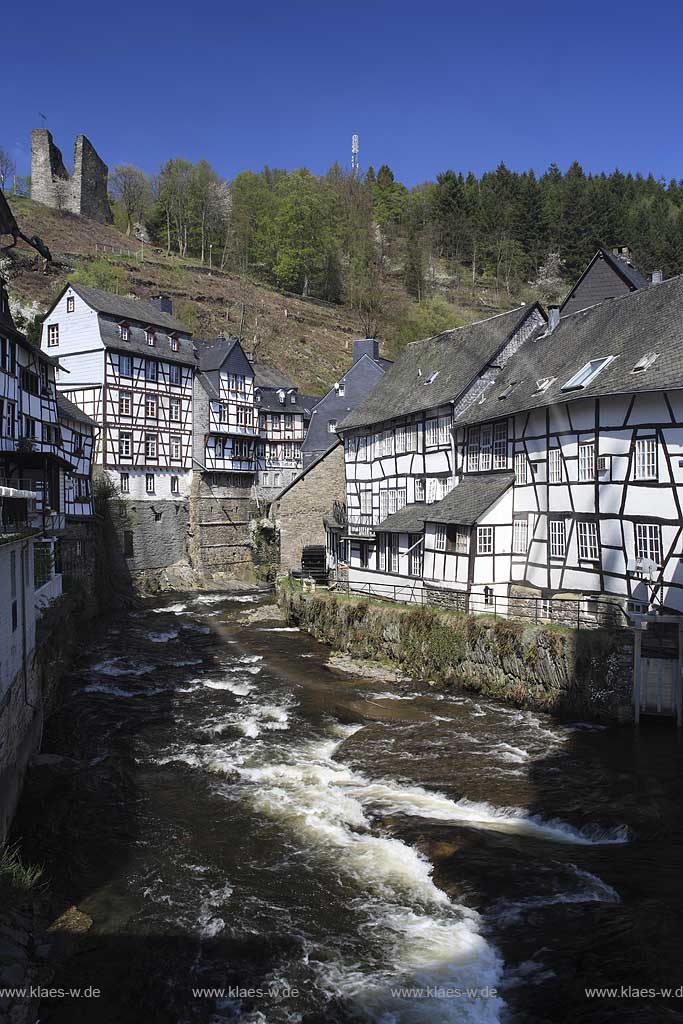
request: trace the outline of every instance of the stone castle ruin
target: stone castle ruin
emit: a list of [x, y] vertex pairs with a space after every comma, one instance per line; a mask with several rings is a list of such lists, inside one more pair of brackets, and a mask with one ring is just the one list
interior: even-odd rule
[[69, 174], [64, 164], [61, 151], [54, 143], [50, 132], [46, 129], [33, 129], [32, 137], [31, 198], [36, 201], [52, 208], [84, 216], [96, 221], [107, 224], [113, 220], [107, 196], [108, 167], [100, 158], [89, 140], [82, 134], [77, 137], [74, 150], [74, 174]]

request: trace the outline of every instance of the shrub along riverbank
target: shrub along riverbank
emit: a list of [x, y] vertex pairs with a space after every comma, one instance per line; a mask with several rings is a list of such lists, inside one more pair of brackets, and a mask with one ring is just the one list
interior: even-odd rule
[[328, 592], [304, 593], [287, 581], [279, 587], [279, 604], [288, 620], [340, 652], [391, 664], [415, 679], [428, 681], [442, 688], [460, 688], [547, 711], [612, 720], [629, 707], [632, 672], [632, 649], [630, 635], [624, 631], [593, 629], [576, 630], [548, 624], [535, 625], [511, 619], [471, 616], [424, 607], [418, 608]]

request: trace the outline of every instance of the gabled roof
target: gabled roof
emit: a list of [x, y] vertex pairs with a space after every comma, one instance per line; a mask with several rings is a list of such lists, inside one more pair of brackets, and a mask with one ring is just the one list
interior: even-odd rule
[[[381, 379], [366, 400], [348, 415], [339, 426], [340, 430], [369, 425], [444, 405], [457, 398], [482, 369], [491, 362], [518, 328], [534, 309], [539, 308], [537, 303], [531, 303], [496, 316], [445, 332], [435, 337], [408, 344], [393, 365]], [[433, 382], [427, 384], [428, 379], [435, 374]]]
[[197, 340], [194, 342], [197, 353], [199, 368], [202, 372], [208, 372], [219, 370], [228, 356], [233, 350], [238, 343], [236, 339], [226, 339], [220, 338], [211, 341]]
[[512, 484], [514, 480], [514, 473], [492, 473], [490, 474], [476, 474], [465, 476], [441, 501], [426, 507], [425, 521], [431, 522], [470, 526], [475, 524], [480, 518]]
[[66, 287], [71, 288], [93, 309], [98, 312], [125, 320], [132, 320], [173, 331], [181, 332], [187, 334], [192, 334], [178, 319], [167, 313], [163, 312], [152, 303], [146, 300], [118, 295], [76, 283], [69, 282]]
[[96, 426], [95, 421], [91, 418], [65, 396], [62, 392], [57, 392], [57, 407], [59, 415], [69, 419], [91, 427]]
[[[481, 401], [474, 404], [458, 418], [464, 422], [480, 422], [535, 408], [570, 402], [587, 397], [683, 388], [683, 275], [659, 284], [626, 294], [561, 318], [557, 327], [550, 333], [540, 328], [506, 364], [494, 385], [489, 388]], [[587, 387], [563, 392], [563, 387], [588, 361], [608, 356], [614, 357], [611, 363], [601, 370]], [[632, 373], [636, 363], [649, 352], [657, 352], [657, 359], [642, 373]], [[538, 381], [555, 378], [545, 391], [538, 393]], [[513, 383], [508, 398], [498, 397]]]
[[[576, 296], [585, 280], [591, 273], [596, 263], [602, 259], [609, 267], [624, 283], [627, 288], [632, 291], [649, 286], [650, 282], [634, 265], [631, 261], [615, 255], [604, 247], [600, 247], [590, 261], [578, 279], [573, 285], [561, 304], [560, 309], [563, 310]], [[592, 305], [598, 297], [600, 302], [612, 297], [612, 295], [605, 295], [603, 291], [599, 296], [587, 301], [585, 305]], [[584, 290], [590, 292], [590, 288]]]

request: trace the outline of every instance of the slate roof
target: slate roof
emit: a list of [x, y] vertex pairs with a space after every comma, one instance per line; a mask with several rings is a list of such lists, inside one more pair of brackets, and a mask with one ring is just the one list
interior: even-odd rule
[[129, 336], [127, 341], [121, 340], [119, 328], [119, 319], [108, 319], [109, 314], [98, 314], [100, 337], [105, 347], [125, 353], [131, 353], [148, 358], [187, 365], [196, 366], [197, 358], [193, 342], [188, 336], [178, 338], [178, 351], [174, 351], [171, 347], [167, 328], [156, 328], [156, 343], [153, 347], [148, 345], [144, 327], [129, 322]]
[[118, 295], [94, 288], [69, 282], [67, 286], [73, 289], [92, 308], [98, 312], [125, 320], [131, 320], [187, 334], [191, 333], [179, 320], [171, 315], [160, 310], [150, 302], [145, 300]]
[[398, 511], [386, 517], [376, 528], [379, 532], [414, 533], [423, 532], [424, 522], [427, 517], [426, 510], [433, 506], [428, 506], [424, 503], [412, 503], [406, 505]]
[[[259, 389], [260, 398], [256, 394], [254, 404], [257, 409], [263, 411], [278, 412], [284, 414], [302, 414], [310, 417], [311, 406], [309, 401], [295, 390], [293, 395], [287, 394], [285, 403], [281, 403], [276, 389]], [[290, 401], [293, 396], [295, 401]]]
[[[444, 405], [458, 397], [483, 367], [493, 359], [509, 338], [537, 304], [532, 303], [481, 321], [445, 332], [435, 337], [408, 344], [365, 401], [348, 415], [339, 426], [340, 430], [369, 425]], [[436, 370], [439, 374], [430, 385], [424, 383]]]
[[[506, 364], [495, 383], [488, 390], [484, 399], [472, 406], [458, 418], [465, 422], [480, 422], [522, 411], [598, 396], [683, 388], [683, 275], [604, 302], [561, 318], [555, 330], [549, 334], [541, 327]], [[617, 357], [585, 388], [562, 392], [562, 387], [587, 361], [606, 356]], [[634, 364], [651, 350], [659, 354], [657, 360], [642, 373], [632, 374]], [[536, 394], [538, 380], [550, 377], [557, 378], [544, 393]], [[517, 382], [507, 398], [498, 397], [512, 382]]]
[[219, 370], [230, 353], [238, 342], [234, 339], [220, 339], [210, 340], [195, 340], [194, 344], [197, 353], [199, 368], [202, 372], [209, 372]]
[[619, 273], [636, 289], [647, 287], [650, 283], [647, 277], [641, 273], [630, 260], [626, 260], [615, 255], [605, 248], [601, 247], [600, 251], [603, 256], [614, 269]]
[[94, 420], [85, 413], [76, 405], [67, 398], [61, 393], [57, 391], [57, 405], [58, 413], [65, 418], [81, 423], [90, 427], [94, 427], [96, 425]]
[[441, 501], [426, 507], [425, 520], [429, 522], [463, 525], [474, 525], [479, 519], [512, 484], [514, 480], [514, 473], [467, 474]]

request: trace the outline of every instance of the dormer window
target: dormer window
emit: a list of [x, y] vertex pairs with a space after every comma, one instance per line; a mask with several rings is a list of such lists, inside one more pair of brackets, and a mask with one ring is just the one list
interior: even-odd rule
[[156, 336], [154, 331], [150, 329], [145, 332], [146, 336], [147, 346], [154, 347], [156, 343]]
[[296, 394], [291, 392], [290, 397], [290, 404], [296, 404]]
[[280, 390], [277, 393], [280, 404], [284, 404], [285, 403], [286, 395], [284, 391]]
[[431, 373], [423, 383], [425, 386], [431, 384], [436, 378], [440, 374], [438, 370]]
[[170, 347], [173, 352], [179, 352], [179, 340], [177, 336], [171, 334], [170, 339]]
[[335, 385], [337, 393], [339, 397], [343, 397], [345, 394], [345, 382], [340, 382]]
[[119, 331], [121, 340], [126, 342], [130, 340], [129, 324], [125, 323], [119, 324]]
[[636, 374], [646, 371], [655, 362], [658, 357], [658, 353], [654, 352], [648, 352], [636, 362], [631, 372]]
[[591, 360], [582, 366], [580, 370], [563, 385], [562, 391], [578, 389], [582, 389], [588, 386], [607, 365], [613, 360], [614, 356], [609, 356]]

